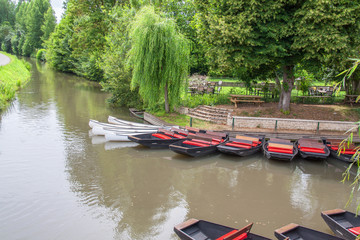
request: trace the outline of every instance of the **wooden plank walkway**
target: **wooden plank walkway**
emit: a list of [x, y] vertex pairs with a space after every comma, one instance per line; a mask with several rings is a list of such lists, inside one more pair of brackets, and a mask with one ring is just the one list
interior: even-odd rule
[[[323, 135], [310, 134], [302, 133], [285, 133], [265, 132], [254, 132], [234, 131], [222, 131], [224, 132], [228, 132], [231, 137], [238, 135], [236, 134], [256, 135], [264, 135], [266, 139], [271, 138], [278, 138], [289, 139], [293, 141], [295, 141], [303, 137], [308, 137], [314, 139], [320, 139], [320, 137], [329, 138], [342, 139], [348, 136], [346, 135], [333, 135], [329, 134]], [[360, 142], [360, 138], [358, 136], [354, 136], [353, 141], [356, 142]]]

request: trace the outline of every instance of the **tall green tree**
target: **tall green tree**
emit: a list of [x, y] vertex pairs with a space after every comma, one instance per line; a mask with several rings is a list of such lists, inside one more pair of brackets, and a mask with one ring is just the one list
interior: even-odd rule
[[180, 32], [189, 40], [191, 46], [190, 53], [190, 73], [208, 74], [208, 66], [206, 62], [204, 45], [200, 44], [196, 29], [194, 25], [195, 16], [196, 12], [194, 2], [193, 0], [169, 0], [161, 6], [161, 11], [165, 13], [166, 16], [174, 19], [178, 27]]
[[3, 22], [0, 26], [0, 46], [2, 51], [11, 52], [11, 39], [14, 33], [13, 29], [9, 22]]
[[65, 72], [73, 72], [75, 67], [74, 63], [77, 61], [71, 55], [73, 50], [70, 45], [70, 41], [72, 38], [73, 32], [71, 27], [73, 21], [72, 17], [67, 15], [62, 19], [55, 29], [46, 43], [46, 49], [47, 47], [46, 56], [46, 60], [54, 69]]
[[41, 27], [42, 35], [41, 39], [44, 44], [45, 42], [45, 41], [49, 39], [50, 35], [54, 30], [56, 25], [56, 19], [55, 14], [52, 8], [48, 8], [48, 9], [44, 15], [44, 22], [42, 26]]
[[197, 21], [199, 36], [208, 49], [207, 53], [212, 62], [212, 67], [226, 71], [230, 69], [242, 69], [246, 72], [252, 72], [258, 75], [273, 76], [277, 81], [281, 89], [279, 108], [286, 112], [290, 110], [290, 103], [291, 91], [294, 85], [294, 68], [298, 63], [311, 61], [314, 65], [327, 64], [332, 64], [332, 67], [344, 60], [344, 56], [351, 56], [351, 52], [358, 49], [359, 21], [359, 5], [357, 1], [343, 0], [326, 0], [322, 1], [304, 0], [292, 0], [288, 1], [282, 0], [254, 0], [250, 1], [242, 0], [238, 1], [194, 0], [198, 12]]
[[26, 35], [24, 44], [22, 49], [23, 55], [28, 56], [31, 54], [36, 52], [36, 49], [42, 48], [42, 39], [43, 33], [41, 28], [44, 23], [44, 17], [46, 13], [51, 6], [49, 0], [32, 0], [27, 11], [28, 15], [26, 26]]
[[9, 0], [0, 0], [0, 25], [4, 22], [8, 22], [9, 24], [13, 26], [15, 23], [15, 11], [16, 7], [13, 1]]
[[143, 108], [143, 104], [137, 88], [131, 91], [130, 88], [132, 73], [131, 69], [127, 65], [126, 57], [131, 46], [129, 39], [129, 27], [135, 15], [134, 9], [124, 6], [117, 6], [109, 13], [112, 17], [111, 24], [112, 28], [110, 32], [106, 37], [106, 44], [104, 53], [99, 64], [104, 74], [104, 78], [101, 84], [104, 90], [113, 94], [109, 100], [109, 102], [115, 105], [121, 106]]
[[[92, 1], [82, 0], [70, 0], [66, 2], [66, 9], [65, 14], [60, 23], [62, 26], [56, 29], [54, 34], [51, 38], [48, 47], [51, 54], [51, 59], [56, 60], [56, 64], [50, 60], [49, 64], [56, 68], [63, 55], [64, 56], [61, 66], [68, 66], [72, 65], [73, 67], [67, 69], [77, 74], [85, 77], [91, 80], [97, 81], [101, 81], [103, 77], [103, 73], [98, 63], [104, 50], [106, 40], [105, 37], [111, 28], [109, 13], [116, 3], [122, 6], [123, 2], [118, 2], [111, 0], [96, 0]], [[67, 62], [69, 59], [67, 55], [57, 54], [63, 52], [70, 52], [71, 63]], [[61, 42], [64, 43], [58, 46], [54, 42]], [[58, 39], [63, 37], [65, 39]]]
[[176, 26], [173, 20], [162, 17], [154, 12], [153, 7], [143, 7], [136, 15], [130, 34], [131, 45], [131, 49], [129, 53], [130, 63], [133, 69], [132, 82], [132, 87], [139, 86], [139, 91], [144, 100], [150, 107], [154, 107], [161, 99], [165, 99], [165, 112], [170, 112], [170, 106], [173, 106], [180, 99], [180, 90], [183, 88], [185, 79], [188, 73], [189, 53], [188, 41], [177, 31]]

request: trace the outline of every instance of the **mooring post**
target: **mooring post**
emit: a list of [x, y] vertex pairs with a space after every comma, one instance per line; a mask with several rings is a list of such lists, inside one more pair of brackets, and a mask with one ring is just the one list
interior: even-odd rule
[[317, 131], [316, 131], [318, 135], [319, 133], [319, 128], [320, 122], [318, 122], [317, 127]]
[[190, 117], [190, 127], [192, 127], [192, 117]]
[[278, 120], [276, 120], [275, 125], [275, 131], [277, 131]]
[[235, 118], [233, 116], [232, 121], [232, 131], [234, 131], [234, 126]]

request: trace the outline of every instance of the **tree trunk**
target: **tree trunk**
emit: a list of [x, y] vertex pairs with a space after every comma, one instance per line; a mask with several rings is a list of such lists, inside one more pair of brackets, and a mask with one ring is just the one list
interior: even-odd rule
[[279, 90], [279, 98], [278, 109], [281, 109], [281, 103], [283, 99], [283, 93], [282, 95], [283, 91], [282, 86], [279, 78], [277, 74], [276, 73], [275, 71], [275, 79], [277, 87]]
[[169, 108], [168, 93], [168, 89], [167, 82], [164, 87], [164, 91], [165, 105], [165, 109], [166, 113], [169, 113], [170, 112]]
[[281, 89], [279, 104], [279, 106], [280, 110], [286, 113], [289, 113], [290, 111], [291, 92], [293, 88], [295, 78], [293, 74], [293, 70], [294, 66], [290, 65], [288, 66], [284, 66], [283, 77], [283, 83]]

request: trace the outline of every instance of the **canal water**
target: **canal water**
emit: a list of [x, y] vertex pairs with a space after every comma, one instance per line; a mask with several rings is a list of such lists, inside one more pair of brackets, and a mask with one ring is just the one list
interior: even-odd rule
[[[173, 226], [189, 218], [203, 219], [234, 227], [242, 227], [253, 221], [253, 232], [274, 239], [273, 230], [292, 222], [329, 233], [330, 231], [320, 216], [320, 211], [337, 208], [344, 208], [350, 193], [349, 183], [341, 183], [343, 172], [348, 165], [334, 159], [314, 162], [297, 159], [290, 163], [266, 160], [261, 153], [247, 158], [225, 156], [220, 154], [201, 158], [192, 158], [181, 156], [169, 150], [151, 150], [132, 143], [105, 142], [104, 138], [90, 136], [88, 122], [90, 118], [105, 121], [109, 115], [133, 121], [127, 109], [112, 109], [106, 103], [107, 94], [94, 85], [75, 76], [56, 72], [42, 65], [31, 62], [33, 66], [32, 80], [19, 93], [16, 100], [0, 117], [0, 239], [157, 239], [164, 240], [177, 238], [173, 231]], [[354, 211], [357, 203], [351, 203], [347, 210]]]

